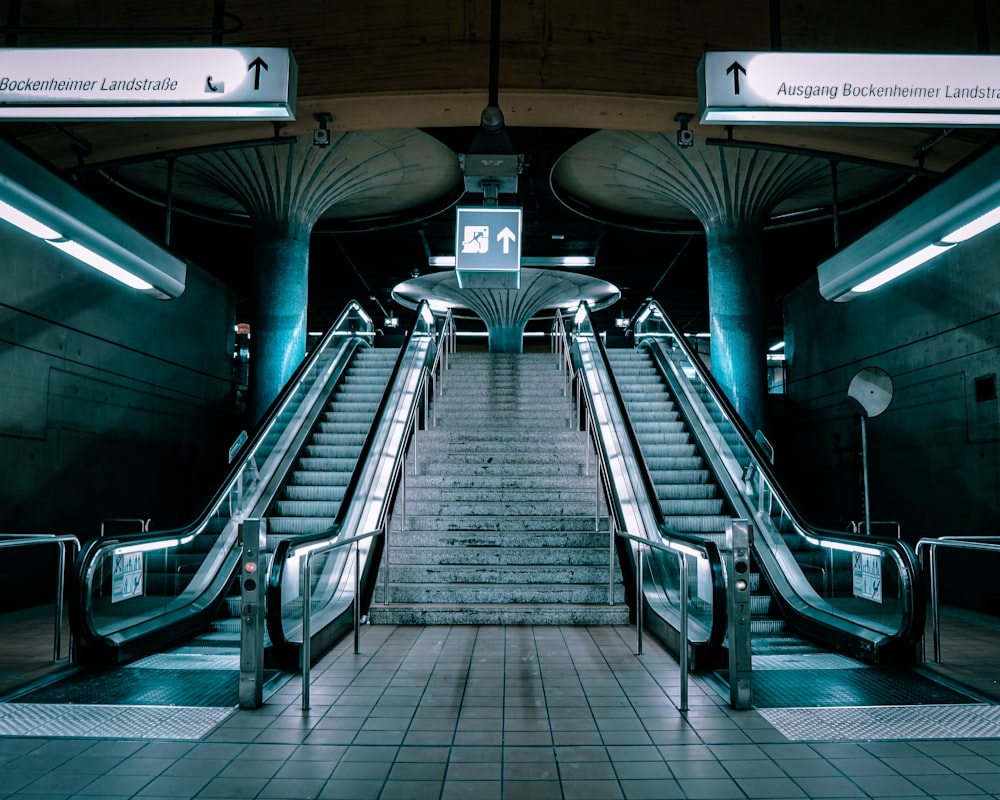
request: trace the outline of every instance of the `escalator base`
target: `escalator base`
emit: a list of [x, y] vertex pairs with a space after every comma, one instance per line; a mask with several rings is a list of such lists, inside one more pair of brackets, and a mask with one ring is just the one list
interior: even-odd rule
[[[757, 708], [784, 708], [882, 706], [919, 706], [978, 702], [968, 696], [927, 678], [906, 670], [870, 668], [817, 670], [789, 669], [766, 669], [754, 670], [752, 680], [752, 703]], [[719, 671], [719, 677], [728, 684], [728, 671]]]

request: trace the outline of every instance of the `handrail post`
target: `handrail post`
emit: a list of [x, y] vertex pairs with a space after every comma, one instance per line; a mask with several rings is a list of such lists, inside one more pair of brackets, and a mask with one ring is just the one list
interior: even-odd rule
[[303, 608], [302, 629], [303, 642], [301, 652], [302, 686], [302, 710], [308, 710], [310, 706], [310, 683], [311, 649], [310, 613], [311, 599], [311, 552], [307, 552], [303, 559], [301, 595]]
[[384, 553], [383, 566], [383, 605], [389, 605], [390, 565], [390, 517], [387, 513], [383, 522], [383, 549]]
[[615, 545], [616, 529], [614, 517], [609, 510], [609, 582], [608, 605], [611, 606], [614, 604], [614, 567]]
[[63, 619], [64, 593], [65, 559], [66, 542], [60, 540], [59, 544], [57, 585], [56, 594], [56, 612], [55, 635], [53, 659], [56, 663], [61, 660], [61, 643]]
[[361, 603], [360, 588], [360, 563], [359, 542], [355, 541], [354, 588], [353, 617], [354, 627], [354, 654], [360, 654], [360, 609]]
[[635, 603], [636, 625], [636, 645], [637, 655], [643, 655], [643, 639], [642, 635], [643, 619], [643, 576], [644, 546], [640, 543], [636, 549], [637, 554], [636, 592]]
[[679, 578], [680, 582], [680, 640], [679, 644], [681, 681], [680, 690], [680, 704], [679, 709], [682, 713], [688, 711], [688, 681], [689, 675], [688, 652], [688, 609], [689, 597], [687, 556], [683, 553], [678, 553], [680, 568]]
[[931, 616], [933, 636], [933, 659], [936, 664], [941, 662], [940, 635], [939, 599], [938, 592], [938, 568], [936, 554], [936, 547], [932, 546], [929, 549], [930, 592]]

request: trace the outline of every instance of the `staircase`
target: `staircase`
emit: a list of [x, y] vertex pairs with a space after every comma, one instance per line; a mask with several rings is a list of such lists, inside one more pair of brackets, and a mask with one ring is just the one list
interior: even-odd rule
[[[726, 531], [729, 518], [721, 492], [697, 449], [687, 424], [677, 409], [673, 397], [647, 350], [613, 349], [606, 351], [656, 491], [665, 524], [673, 529], [714, 540], [723, 552], [727, 549]], [[755, 656], [814, 651], [813, 647], [785, 629], [785, 621], [766, 582], [752, 562], [751, 584], [751, 619], [752, 651]], [[722, 428], [724, 436], [738, 457], [747, 451], [730, 423], [725, 422]], [[721, 422], [721, 412], [714, 412], [715, 404], [705, 401], [706, 406], [717, 423]], [[693, 381], [703, 401], [709, 392], [700, 381]]]
[[405, 491], [398, 496], [369, 616], [377, 624], [628, 624], [628, 610], [616, 560], [609, 577], [609, 523], [602, 501], [598, 507], [598, 487], [592, 458], [588, 475], [585, 469], [587, 434], [570, 427], [570, 400], [563, 395], [558, 358], [548, 354], [457, 353], [451, 357], [443, 395], [433, 399], [436, 426], [417, 433], [406, 464]]

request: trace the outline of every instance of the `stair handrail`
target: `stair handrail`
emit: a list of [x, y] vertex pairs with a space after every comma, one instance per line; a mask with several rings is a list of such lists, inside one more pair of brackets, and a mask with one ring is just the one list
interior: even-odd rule
[[312, 661], [310, 623], [312, 614], [308, 613], [311, 607], [311, 578], [312, 558], [351, 545], [355, 545], [354, 562], [354, 573], [353, 622], [354, 654], [360, 654], [361, 595], [360, 588], [361, 580], [359, 542], [387, 534], [383, 527], [342, 540], [338, 540], [306, 551], [303, 557], [303, 578], [301, 582], [302, 616], [301, 624], [303, 636], [301, 666], [302, 671], [301, 698], [301, 710], [310, 710], [311, 667]]
[[[216, 548], [203, 586], [196, 590], [184, 590], [192, 595], [191, 607], [205, 591], [211, 590], [214, 598], [211, 602], [198, 601], [198, 607], [193, 613], [198, 617], [209, 615], [209, 608], [220, 599], [238, 558], [234, 550], [237, 537], [237, 524], [245, 511], [244, 507], [233, 509], [232, 502], [235, 492], [245, 501], [241, 486], [249, 474], [255, 488], [263, 485], [272, 466], [256, 465], [255, 458], [282, 413], [293, 399], [307, 377], [317, 366], [324, 353], [332, 346], [340, 344], [333, 363], [347, 357], [349, 351], [361, 345], [368, 346], [375, 333], [374, 323], [359, 302], [352, 300], [345, 307], [328, 330], [291, 376], [257, 425], [255, 431], [238, 450], [220, 487], [192, 522], [180, 527], [154, 531], [144, 531], [93, 539], [84, 545], [70, 574], [71, 585], [69, 609], [71, 623], [78, 641], [85, 645], [100, 638], [94, 629], [89, 588], [94, 578], [93, 571], [107, 549], [142, 553], [175, 547], [189, 543], [204, 532], [216, 516], [228, 514], [228, 534], [225, 541]], [[277, 464], [277, 459], [267, 458], [266, 465]], [[165, 613], [176, 614], [181, 610], [176, 609]]]
[[[53, 662], [61, 662], [61, 648], [64, 614], [64, 605], [67, 551], [67, 545], [69, 550], [69, 562], [72, 563], [76, 555], [80, 550], [80, 540], [73, 534], [31, 534], [5, 533], [0, 535], [0, 549], [29, 547], [33, 546], [58, 545], [54, 630]], [[73, 661], [75, 640], [71, 630], [68, 660]]]
[[[302, 557], [333, 544], [332, 550], [338, 549], [352, 497], [357, 494], [363, 465], [372, 454], [379, 421], [386, 414], [407, 348], [401, 349], [393, 370], [393, 378], [388, 384], [380, 402], [336, 518], [331, 527], [318, 533], [283, 538], [276, 545], [267, 577], [267, 627], [273, 646], [286, 647], [291, 644], [285, 636], [281, 604], [284, 567], [293, 558]], [[435, 369], [438, 380], [442, 381], [447, 357], [438, 358], [437, 350], [442, 347], [454, 349], [455, 329], [454, 318], [449, 310], [439, 332], [432, 343], [433, 353], [429, 358], [430, 364], [421, 365], [412, 403], [407, 410], [399, 450], [394, 455], [392, 468], [375, 528], [384, 532], [383, 547], [388, 550], [388, 526], [389, 514], [403, 476], [406, 455], [412, 442], [416, 459], [415, 433], [419, 426], [422, 409], [425, 431], [428, 424], [428, 389]], [[428, 328], [437, 320], [426, 300], [418, 308], [418, 324]], [[408, 335], [408, 340], [413, 336], [412, 330]], [[371, 537], [359, 535], [362, 539]]]
[[[590, 336], [595, 342], [605, 373], [608, 377], [615, 402], [619, 410], [628, 443], [640, 467], [640, 479], [643, 491], [650, 500], [649, 508], [660, 535], [667, 544], [667, 549], [675, 554], [693, 551], [697, 552], [707, 561], [712, 578], [712, 623], [707, 644], [710, 648], [721, 647], [727, 632], [727, 617], [725, 575], [721, 553], [714, 541], [676, 530], [669, 526], [664, 521], [650, 473], [642, 453], [634, 427], [625, 409], [625, 402], [613, 373], [604, 343], [595, 333], [589, 306], [586, 302], [581, 302], [574, 318], [574, 335], [579, 336], [582, 331], [590, 331]], [[601, 441], [602, 460], [606, 462], [605, 468], [609, 469], [608, 454]], [[642, 587], [642, 575], [637, 574], [637, 584]], [[584, 383], [581, 378], [577, 383], [578, 388]], [[627, 533], [627, 538], [632, 538], [635, 534]], [[584, 396], [590, 399], [588, 393], [584, 392]], [[671, 546], [674, 541], [678, 546]]]
[[[771, 459], [758, 440], [751, 432], [710, 371], [657, 301], [649, 298], [635, 316], [633, 335], [636, 347], [649, 346], [652, 353], [663, 352], [664, 340], [669, 339], [675, 348], [682, 352], [689, 366], [706, 387], [712, 400], [718, 407], [745, 447], [750, 460], [734, 474], [729, 464], [725, 465], [733, 484], [737, 487], [746, 487], [756, 474], [757, 507], [754, 516], [758, 524], [769, 524], [775, 500], [781, 514], [793, 525], [805, 541], [815, 546], [865, 553], [888, 553], [896, 564], [900, 575], [901, 603], [903, 617], [898, 639], [902, 654], [912, 653], [923, 632], [925, 610], [919, 564], [914, 550], [903, 540], [871, 534], [855, 534], [821, 528], [806, 521], [784, 490], [771, 464]], [[652, 318], [655, 325], [651, 331], [643, 331], [643, 325]]]
[[920, 558], [925, 574], [929, 576], [929, 587], [933, 652], [933, 660], [936, 664], [941, 662], [940, 620], [937, 548], [968, 550], [985, 553], [987, 552], [1000, 554], [1000, 536], [969, 536], [924, 537], [919, 540], [915, 549]]

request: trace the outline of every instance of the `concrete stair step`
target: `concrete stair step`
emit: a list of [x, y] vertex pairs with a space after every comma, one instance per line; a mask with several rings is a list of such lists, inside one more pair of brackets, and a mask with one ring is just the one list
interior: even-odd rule
[[391, 564], [389, 572], [391, 586], [418, 585], [447, 585], [456, 592], [470, 587], [478, 591], [484, 588], [494, 587], [501, 595], [511, 588], [519, 590], [527, 586], [575, 586], [601, 584], [605, 589], [605, 599], [609, 578], [609, 566], [605, 563], [601, 565], [519, 564], [427, 565], [413, 564], [405, 565]]
[[[409, 584], [389, 583], [389, 600], [394, 603], [502, 605], [513, 604], [608, 604], [608, 587], [606, 576], [603, 583], [591, 585], [574, 584], [568, 585], [525, 584], [504, 586], [502, 592], [492, 585]], [[380, 580], [375, 587], [372, 608], [383, 601], [384, 584]], [[624, 604], [624, 589], [619, 583], [614, 587], [613, 603]]]
[[452, 567], [553, 565], [570, 566], [601, 566], [606, 572], [608, 568], [609, 549], [608, 536], [601, 536], [603, 547], [547, 547], [515, 546], [496, 547], [484, 546], [463, 547], [457, 546], [419, 546], [390, 543], [390, 562], [393, 580], [404, 581], [413, 580], [396, 574], [397, 566], [404, 569], [420, 566]]
[[[435, 516], [411, 515], [407, 510], [405, 531], [500, 531], [577, 532], [595, 529], [595, 515], [573, 517], [539, 517], [516, 516], [501, 517], [479, 516]], [[392, 529], [400, 530], [400, 513], [393, 514]], [[602, 516], [600, 520], [600, 530], [608, 531], [608, 517]]]
[[587, 604], [542, 604], [524, 605], [493, 604], [487, 605], [441, 604], [425, 605], [393, 603], [389, 605], [373, 605], [368, 612], [371, 624], [417, 625], [627, 625], [629, 621], [629, 609], [626, 605]]
[[[428, 475], [422, 468], [420, 474], [414, 475], [408, 471], [406, 477], [407, 496], [418, 496], [413, 494], [424, 490], [435, 491], [470, 490], [516, 492], [526, 491], [522, 473], [504, 475], [491, 472], [484, 474], [471, 474], [467, 471], [448, 475]], [[597, 477], [593, 472], [593, 464], [591, 464], [591, 476], [581, 483], [581, 470], [574, 474], [546, 474], [532, 475], [529, 483], [530, 491], [579, 491], [595, 493]]]
[[[579, 476], [581, 480], [590, 481], [593, 474], [586, 474], [583, 459], [578, 463], [490, 462], [472, 466], [469, 461], [435, 461], [432, 454], [418, 453], [416, 472], [418, 476], [444, 476], [449, 478], [467, 476], [471, 473], [478, 475], [491, 475], [506, 478], [519, 476], [531, 481], [536, 476]], [[412, 460], [409, 468], [411, 472], [407, 476], [407, 481], [412, 475]], [[594, 466], [592, 461], [589, 472], [593, 473]]]
[[390, 557], [395, 563], [397, 548], [462, 548], [469, 551], [469, 559], [476, 558], [476, 551], [482, 550], [488, 553], [491, 549], [505, 549], [528, 548], [535, 550], [557, 550], [583, 548], [604, 548], [609, 546], [609, 530], [595, 531], [592, 525], [590, 530], [545, 531], [531, 530], [498, 530], [480, 531], [458, 530], [390, 530], [389, 543], [392, 553]]
[[571, 488], [540, 488], [536, 486], [526, 489], [518, 486], [507, 489], [492, 487], [471, 486], [454, 488], [443, 488], [439, 486], [415, 487], [407, 485], [407, 511], [416, 510], [412, 503], [449, 503], [462, 504], [477, 503], [512, 504], [520, 506], [548, 503], [581, 503], [594, 507], [596, 500], [596, 485], [582, 488], [578, 484]]
[[455, 500], [448, 502], [411, 500], [407, 497], [406, 506], [407, 518], [430, 516], [473, 517], [483, 518], [516, 516], [529, 519], [559, 516], [581, 517], [596, 513], [597, 506], [595, 497], [585, 500], [570, 500], [548, 499], [529, 502], [522, 500]]

